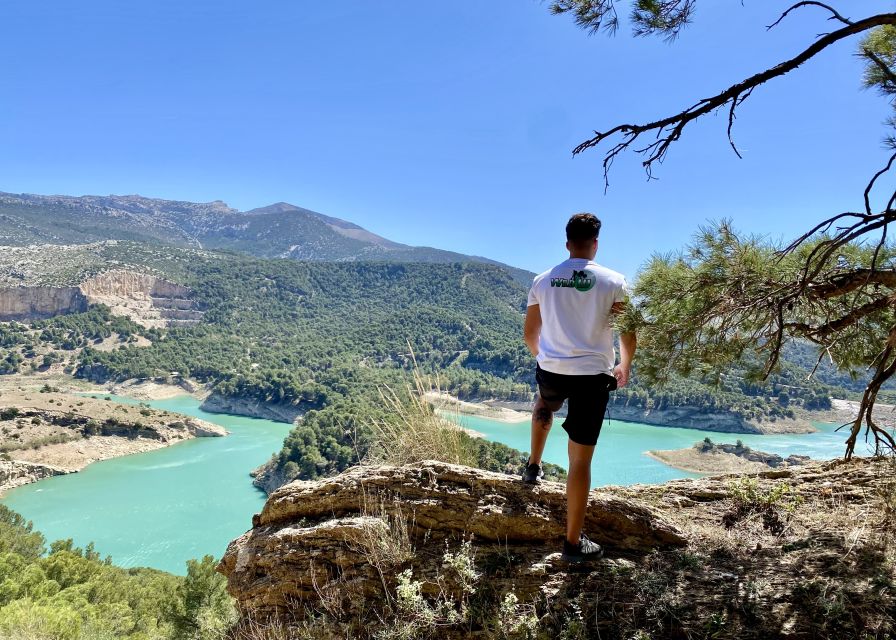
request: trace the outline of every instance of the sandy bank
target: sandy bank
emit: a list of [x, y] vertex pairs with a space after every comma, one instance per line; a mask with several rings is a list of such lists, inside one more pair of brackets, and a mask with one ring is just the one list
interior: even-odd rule
[[[824, 411], [810, 412], [814, 419], [820, 422], [826, 422], [840, 424], [852, 423], [857, 417], [860, 403], [857, 401], [837, 399], [831, 399], [832, 409]], [[878, 403], [875, 403], [874, 416], [878, 422], [888, 426], [896, 425], [896, 406]]]
[[735, 455], [721, 452], [701, 453], [691, 447], [686, 449], [672, 450], [646, 451], [645, 455], [668, 465], [684, 471], [714, 475], [738, 473], [749, 473], [766, 471], [770, 468], [762, 463], [750, 461]]
[[61, 392], [72, 393], [88, 393], [103, 396], [112, 394], [125, 396], [139, 400], [162, 400], [184, 395], [189, 395], [200, 400], [204, 399], [209, 393], [205, 385], [190, 379], [173, 378], [166, 381], [162, 379], [155, 380], [133, 379], [118, 383], [98, 384], [63, 373], [60, 366], [54, 364], [55, 370], [46, 372], [0, 376], [0, 393], [8, 391], [39, 391], [45, 384]]
[[428, 392], [425, 397], [437, 410], [447, 414], [458, 414], [481, 417], [505, 423], [516, 423], [527, 422], [531, 419], [529, 411], [516, 410], [506, 406], [500, 406], [495, 403], [499, 401], [483, 401], [474, 403], [461, 400], [445, 392]]
[[[818, 431], [812, 422], [834, 422], [828, 412], [814, 412], [802, 411], [793, 418], [781, 418], [761, 421], [747, 420], [737, 414], [720, 411], [708, 412], [702, 408], [685, 406], [649, 410], [614, 402], [612, 398], [605, 417], [609, 420], [618, 420], [664, 427], [675, 427], [718, 432], [755, 434], [810, 433]], [[438, 402], [445, 402], [444, 410], [505, 422], [516, 423], [528, 421], [533, 403], [524, 401], [488, 400], [477, 402], [461, 401], [445, 393], [432, 393], [427, 396], [439, 408]], [[560, 417], [565, 417], [565, 405], [556, 415]]]
[[105, 385], [106, 392], [117, 395], [121, 395], [141, 400], [161, 400], [186, 395], [202, 400], [208, 395], [208, 391], [199, 383], [188, 380], [181, 380], [177, 383], [168, 383], [146, 380], [129, 380], [122, 383]]

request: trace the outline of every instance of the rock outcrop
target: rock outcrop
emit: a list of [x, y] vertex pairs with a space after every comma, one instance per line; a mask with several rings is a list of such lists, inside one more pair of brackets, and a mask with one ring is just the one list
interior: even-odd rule
[[203, 402], [200, 408], [204, 411], [215, 413], [225, 413], [265, 419], [280, 422], [293, 423], [308, 411], [308, 407], [304, 405], [296, 405], [285, 403], [263, 402], [253, 398], [234, 396], [227, 396], [213, 391]]
[[0, 460], [0, 494], [9, 489], [36, 481], [48, 477], [70, 473], [69, 470], [47, 465], [15, 460]]
[[282, 469], [276, 464], [276, 457], [273, 457], [250, 472], [253, 485], [270, 495], [276, 490], [289, 482], [292, 478], [286, 478]]
[[59, 314], [83, 312], [87, 310], [88, 300], [78, 287], [24, 286], [0, 288], [0, 321], [28, 321], [49, 318]]
[[810, 460], [809, 456], [795, 455], [790, 455], [786, 459], [782, 456], [753, 449], [749, 447], [726, 443], [717, 443], [703, 447], [705, 451], [719, 451], [737, 456], [749, 461], [760, 463], [772, 468], [776, 468], [784, 466], [797, 465], [804, 464]]
[[80, 289], [90, 303], [100, 303], [108, 305], [114, 314], [127, 316], [136, 322], [148, 327], [156, 327], [189, 324], [193, 324], [201, 320], [203, 313], [192, 298], [192, 293], [188, 288], [153, 275], [125, 270], [110, 270], [89, 278], [80, 284]]
[[[565, 489], [561, 483], [547, 482], [537, 486], [523, 485], [513, 476], [432, 461], [408, 466], [355, 467], [338, 476], [315, 482], [295, 481], [272, 493], [261, 513], [253, 518], [253, 529], [229, 544], [219, 568], [229, 578], [229, 590], [244, 608], [262, 616], [285, 611], [296, 600], [311, 603], [319, 597], [315, 586], [329, 581], [338, 574], [354, 586], [345, 592], [347, 608], [365, 604], [360, 596], [375, 597], [383, 587], [377, 568], [371, 562], [372, 550], [364, 542], [394, 535], [387, 522], [407, 533], [411, 539], [438, 550], [471, 536], [475, 547], [512, 554], [537, 555], [543, 561], [548, 543], [553, 551], [565, 534]], [[687, 543], [678, 530], [646, 504], [595, 490], [590, 499], [585, 528], [595, 540], [621, 551], [645, 552], [657, 546], [676, 547]]]
[[231, 542], [218, 568], [226, 576], [246, 629], [261, 630], [268, 624], [294, 631], [281, 637], [336, 638], [464, 638], [555, 637], [627, 640], [634, 638], [700, 638], [764, 640], [778, 638], [893, 637], [896, 594], [890, 532], [896, 528], [890, 505], [896, 492], [891, 461], [854, 459], [771, 470], [754, 475], [681, 480], [653, 486], [611, 487], [591, 492], [585, 532], [605, 546], [605, 557], [586, 565], [568, 565], [558, 552], [565, 514], [564, 490], [560, 484], [524, 485], [512, 477], [436, 462], [398, 467], [360, 467], [317, 482], [293, 482], [274, 492], [248, 532]]
[[125, 270], [110, 270], [86, 279], [77, 287], [23, 286], [0, 288], [0, 321], [28, 321], [48, 318], [59, 315], [86, 311], [90, 304], [102, 303], [110, 307], [114, 314], [126, 316], [138, 323], [148, 327], [159, 327], [175, 325], [193, 324], [201, 320], [203, 313], [192, 298], [192, 293], [188, 288], [153, 275]]

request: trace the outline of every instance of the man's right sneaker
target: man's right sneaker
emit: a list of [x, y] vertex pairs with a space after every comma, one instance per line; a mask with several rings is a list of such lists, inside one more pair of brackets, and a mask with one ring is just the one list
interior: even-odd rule
[[527, 464], [522, 474], [522, 478], [523, 482], [531, 484], [537, 484], [544, 475], [541, 465], [537, 464], [529, 464], [527, 460]]
[[602, 557], [603, 551], [600, 545], [591, 541], [585, 536], [581, 534], [579, 543], [576, 545], [570, 543], [564, 538], [562, 557], [563, 560], [571, 563], [577, 563]]

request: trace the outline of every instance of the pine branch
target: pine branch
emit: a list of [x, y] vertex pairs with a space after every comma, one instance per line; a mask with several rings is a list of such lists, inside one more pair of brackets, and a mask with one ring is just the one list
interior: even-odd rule
[[645, 133], [654, 132], [657, 138], [643, 148], [633, 149], [637, 153], [647, 157], [641, 162], [650, 177], [653, 163], [663, 161], [671, 145], [680, 138], [686, 126], [693, 121], [726, 105], [733, 104], [729, 116], [729, 123], [733, 121], [735, 109], [749, 96], [753, 89], [773, 79], [789, 73], [828, 47], [839, 41], [880, 26], [889, 24], [896, 25], [896, 13], [886, 13], [868, 17], [859, 21], [850, 23], [838, 30], [824, 35], [796, 56], [752, 76], [711, 97], [703, 99], [674, 115], [644, 124], [621, 124], [605, 131], [595, 131], [594, 136], [575, 147], [572, 155], [577, 155], [619, 134], [623, 139], [608, 150], [603, 161], [605, 183], [608, 183], [609, 170], [616, 156], [630, 148]]

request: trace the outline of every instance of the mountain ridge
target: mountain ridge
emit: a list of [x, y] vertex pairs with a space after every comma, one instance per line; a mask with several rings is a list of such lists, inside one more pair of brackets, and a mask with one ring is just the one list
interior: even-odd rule
[[108, 239], [131, 240], [195, 248], [231, 250], [259, 257], [317, 261], [371, 261], [443, 263], [474, 262], [492, 264], [505, 268], [519, 283], [528, 284], [535, 274], [491, 259], [431, 247], [406, 245], [378, 235], [352, 222], [307, 209], [283, 201], [242, 212], [219, 200], [203, 203], [147, 197], [138, 195], [83, 196], [0, 193], [0, 244], [16, 246], [35, 244], [84, 244]]

